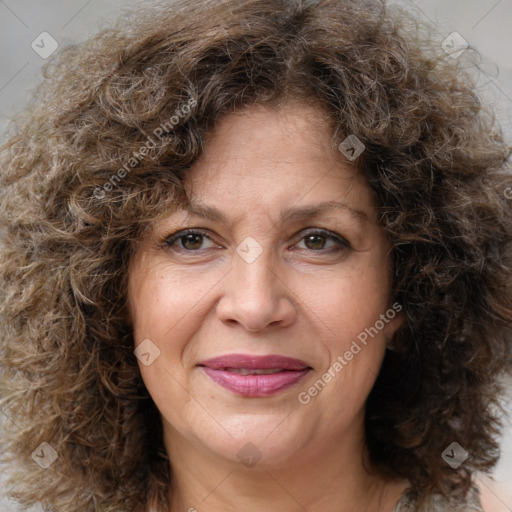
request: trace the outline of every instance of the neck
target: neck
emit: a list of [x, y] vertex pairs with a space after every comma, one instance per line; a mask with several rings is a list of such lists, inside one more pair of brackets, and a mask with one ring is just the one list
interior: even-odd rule
[[364, 464], [365, 454], [364, 439], [354, 437], [337, 440], [327, 440], [323, 443], [309, 446], [282, 462], [264, 463], [264, 457], [252, 467], [219, 456], [204, 448], [193, 445], [171, 428], [165, 435], [165, 444], [170, 457], [172, 472], [172, 487], [169, 493], [170, 512], [224, 512], [228, 510], [242, 510], [246, 512], [276, 511], [289, 512], [304, 510], [311, 512], [323, 512], [327, 510], [346, 512], [355, 510], [367, 512], [390, 512], [407, 486], [406, 482], [388, 480], [368, 469], [368, 464]]

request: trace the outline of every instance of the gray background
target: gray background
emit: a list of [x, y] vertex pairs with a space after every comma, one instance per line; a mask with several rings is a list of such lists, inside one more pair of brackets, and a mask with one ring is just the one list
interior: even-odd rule
[[[48, 32], [61, 45], [81, 41], [102, 27], [107, 19], [116, 15], [121, 8], [137, 1], [102, 0], [0, 0], [0, 143], [6, 140], [5, 129], [9, 117], [22, 109], [34, 86], [40, 78], [40, 68], [45, 60], [30, 47], [33, 41], [39, 42], [41, 32]], [[474, 72], [478, 75], [483, 99], [492, 106], [510, 144], [512, 141], [512, 32], [510, 26], [512, 19], [512, 0], [394, 0], [399, 4], [416, 13], [418, 17], [428, 19], [436, 24], [443, 37], [434, 36], [440, 45], [445, 37], [457, 31], [471, 46], [462, 56], [470, 62], [475, 55], [471, 48], [475, 48], [480, 54], [480, 70]], [[502, 457], [491, 481], [488, 477], [480, 477], [481, 488], [484, 495], [484, 505], [488, 512], [512, 512], [512, 429], [507, 419], [508, 427], [502, 442]], [[11, 512], [17, 510], [16, 504], [0, 499], [0, 511]], [[510, 411], [512, 394], [507, 399]]]

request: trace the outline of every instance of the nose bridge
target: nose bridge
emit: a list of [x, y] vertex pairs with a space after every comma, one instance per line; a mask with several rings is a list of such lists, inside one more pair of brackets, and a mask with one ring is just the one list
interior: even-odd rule
[[272, 287], [272, 283], [276, 278], [275, 270], [272, 266], [274, 260], [272, 251], [270, 245], [263, 246], [264, 241], [259, 242], [254, 238], [250, 236], [244, 239], [237, 247], [233, 260], [235, 283], [246, 289], [246, 294], [259, 293], [269, 295]]
[[232, 270], [225, 285], [222, 296], [217, 306], [217, 313], [221, 321], [242, 324], [247, 330], [255, 332], [263, 330], [270, 324], [283, 326], [290, 325], [295, 317], [296, 310], [286, 292], [286, 287], [279, 276], [278, 269], [279, 259], [275, 257], [275, 253], [268, 244], [260, 243], [251, 237], [247, 237], [236, 249], [236, 254], [233, 255]]

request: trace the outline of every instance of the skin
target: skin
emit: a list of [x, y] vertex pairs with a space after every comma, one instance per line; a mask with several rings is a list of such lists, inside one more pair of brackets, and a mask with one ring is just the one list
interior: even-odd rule
[[[203, 218], [182, 209], [174, 211], [154, 225], [154, 230], [142, 240], [129, 269], [129, 308], [136, 346], [148, 338], [161, 352], [149, 367], [139, 362], [142, 378], [162, 417], [165, 443], [173, 473], [173, 486], [169, 493], [169, 511], [232, 511], [307, 512], [391, 511], [408, 483], [386, 480], [368, 466], [364, 442], [364, 406], [382, 362], [386, 345], [403, 320], [400, 314], [388, 322], [306, 406], [297, 399], [300, 392], [306, 391], [349, 349], [353, 340], [391, 308], [390, 242], [384, 229], [378, 225], [375, 199], [366, 181], [331, 143], [332, 134], [321, 109], [290, 103], [278, 111], [254, 106], [221, 119], [208, 141], [202, 158], [188, 171], [185, 184], [192, 202], [217, 208], [227, 217], [224, 221]], [[215, 384], [196, 363], [227, 353], [276, 354], [301, 359], [314, 369], [298, 384], [274, 396], [262, 398], [241, 397]], [[285, 209], [315, 205], [328, 200], [341, 202], [346, 206], [303, 218], [280, 218]], [[259, 257], [249, 264], [235, 250], [250, 235], [263, 249]], [[187, 241], [182, 237], [169, 246], [161, 244], [172, 234], [187, 228], [201, 229], [207, 236]], [[236, 453], [249, 442], [257, 464], [250, 466], [241, 461]], [[324, 228], [346, 239], [348, 247], [327, 236], [310, 237], [312, 228]]]

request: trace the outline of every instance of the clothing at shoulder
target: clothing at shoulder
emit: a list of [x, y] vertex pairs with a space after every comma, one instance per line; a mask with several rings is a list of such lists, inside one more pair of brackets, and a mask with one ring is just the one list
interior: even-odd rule
[[481, 504], [479, 491], [477, 487], [473, 487], [468, 494], [467, 498], [464, 502], [448, 500], [439, 494], [430, 495], [424, 504], [420, 507], [417, 506], [417, 494], [411, 489], [407, 489], [404, 493], [392, 512], [484, 512]]

